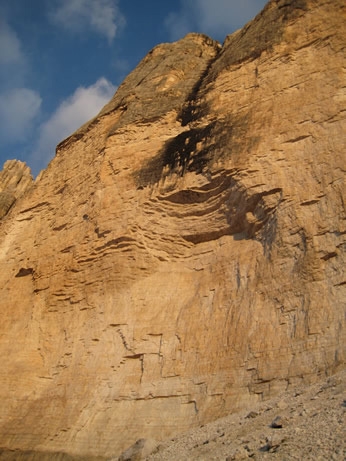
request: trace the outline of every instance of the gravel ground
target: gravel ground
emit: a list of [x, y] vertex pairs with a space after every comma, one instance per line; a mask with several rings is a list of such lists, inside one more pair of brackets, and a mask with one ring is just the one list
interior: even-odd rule
[[[264, 402], [243, 412], [234, 414], [175, 437], [159, 444], [155, 451], [145, 459], [152, 461], [193, 460], [221, 460], [225, 461], [249, 459], [260, 460], [315, 460], [346, 460], [346, 428], [345, 424], [346, 404], [346, 370], [345, 370], [314, 385], [293, 390], [269, 401]], [[141, 454], [133, 452], [118, 459], [127, 460], [143, 459]]]

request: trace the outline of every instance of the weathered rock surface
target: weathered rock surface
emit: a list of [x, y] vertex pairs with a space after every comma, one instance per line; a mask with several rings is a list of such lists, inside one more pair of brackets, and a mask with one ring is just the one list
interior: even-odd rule
[[33, 184], [33, 179], [30, 168], [23, 162], [16, 160], [9, 160], [5, 162], [2, 172], [0, 170], [0, 219], [4, 217], [17, 199], [23, 195]]
[[[284, 411], [280, 408], [282, 403], [277, 397], [258, 404], [254, 408], [253, 412], [258, 415], [254, 418], [248, 418], [246, 412], [241, 411], [202, 426], [164, 441], [148, 456], [142, 459], [153, 461], [173, 461], [185, 459], [192, 461], [209, 461], [216, 460], [220, 461], [247, 460], [295, 460], [322, 461], [326, 460], [343, 461], [346, 457], [346, 433], [345, 429], [346, 417], [346, 372], [344, 370], [331, 377], [325, 378], [314, 385], [300, 387], [295, 390], [287, 391], [283, 395], [286, 406]], [[270, 422], [279, 411], [287, 421], [284, 427], [275, 429], [271, 427]]]
[[177, 43], [156, 47], [125, 81], [109, 104], [95, 118], [58, 146], [56, 157], [36, 181], [34, 187], [14, 204], [10, 214], [1, 221], [0, 266], [1, 307], [0, 446], [12, 450], [51, 453], [107, 458], [114, 457], [141, 438], [160, 439], [255, 404], [282, 391], [332, 373], [345, 365], [345, 115], [345, 4], [342, 0], [296, 1], [271, 0], [261, 14], [240, 31], [228, 37], [223, 47], [203, 35], [191, 34]]
[[149, 439], [139, 439], [138, 441], [126, 450], [118, 457], [113, 461], [139, 461], [145, 458], [153, 453], [157, 448], [158, 444], [155, 440]]

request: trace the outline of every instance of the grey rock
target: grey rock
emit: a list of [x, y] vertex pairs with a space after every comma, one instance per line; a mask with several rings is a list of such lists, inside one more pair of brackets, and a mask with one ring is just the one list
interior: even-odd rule
[[131, 446], [126, 450], [119, 456], [118, 461], [139, 461], [145, 459], [149, 455], [153, 453], [158, 446], [158, 442], [153, 439], [145, 439], [143, 438], [138, 440]]
[[278, 416], [272, 421], [271, 426], [273, 428], [282, 428], [285, 424], [285, 419], [280, 416]]

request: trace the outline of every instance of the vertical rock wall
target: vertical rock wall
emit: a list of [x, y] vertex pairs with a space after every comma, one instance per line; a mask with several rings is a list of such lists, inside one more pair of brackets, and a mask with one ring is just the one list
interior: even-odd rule
[[30, 169], [24, 162], [13, 160], [9, 160], [4, 163], [3, 169], [0, 173], [0, 219], [2, 219], [8, 212], [17, 199], [23, 195], [33, 184], [33, 180]]
[[303, 382], [310, 382], [345, 365], [345, 255], [344, 251], [345, 53], [345, 2], [332, 0], [287, 2], [273, 1], [246, 27], [227, 38], [223, 47], [203, 35], [191, 34], [179, 42], [157, 46], [128, 77], [110, 102], [97, 117], [58, 146], [56, 157], [38, 179], [33, 189], [14, 205], [10, 215], [1, 221], [0, 276], [2, 317], [0, 347], [2, 356], [1, 385], [0, 446], [12, 449], [111, 457], [141, 437], [161, 438], [211, 420]]

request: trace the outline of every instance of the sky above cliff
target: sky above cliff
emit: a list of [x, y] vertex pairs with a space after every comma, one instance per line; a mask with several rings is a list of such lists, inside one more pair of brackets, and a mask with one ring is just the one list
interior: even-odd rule
[[35, 176], [45, 167], [54, 155], [56, 145], [97, 113], [109, 101], [124, 78], [155, 45], [176, 40], [191, 32], [203, 32], [222, 43], [226, 35], [241, 27], [264, 7], [267, 0], [58, 0], [0, 0], [0, 170], [6, 160], [14, 158], [25, 161], [31, 168]]

